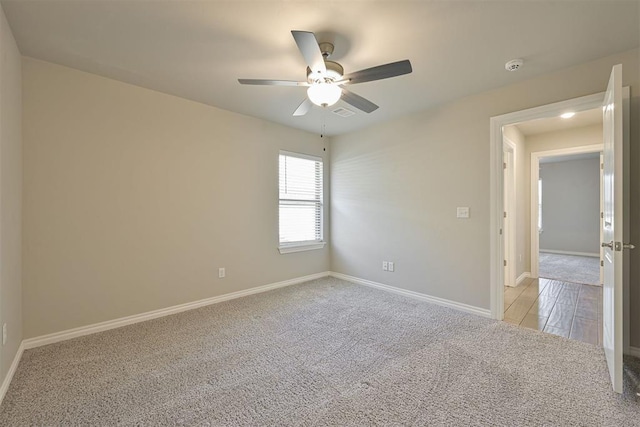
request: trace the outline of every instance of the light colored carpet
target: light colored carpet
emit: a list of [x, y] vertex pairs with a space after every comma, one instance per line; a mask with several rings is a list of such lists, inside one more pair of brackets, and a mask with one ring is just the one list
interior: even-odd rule
[[541, 277], [575, 283], [595, 285], [601, 285], [600, 280], [600, 273], [599, 258], [580, 256], [556, 254], [541, 252], [539, 254], [539, 276]]
[[44, 425], [74, 425], [321, 426], [414, 425], [447, 426], [479, 425], [492, 426], [620, 426], [639, 425], [640, 408], [633, 400], [612, 393], [602, 350], [595, 346], [483, 318], [335, 279], [326, 278], [89, 336], [26, 351], [0, 410], [0, 426]]

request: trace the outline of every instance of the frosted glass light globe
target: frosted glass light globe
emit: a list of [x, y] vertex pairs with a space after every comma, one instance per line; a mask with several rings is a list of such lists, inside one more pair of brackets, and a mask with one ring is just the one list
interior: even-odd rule
[[312, 84], [308, 89], [307, 94], [310, 100], [316, 105], [325, 107], [334, 105], [340, 98], [342, 93], [341, 89], [338, 85], [322, 82]]

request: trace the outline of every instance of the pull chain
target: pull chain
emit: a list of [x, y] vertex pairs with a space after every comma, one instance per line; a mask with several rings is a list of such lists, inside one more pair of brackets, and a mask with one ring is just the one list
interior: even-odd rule
[[322, 107], [321, 120], [320, 137], [323, 138], [326, 131], [326, 111], [327, 107], [325, 106], [326, 107]]

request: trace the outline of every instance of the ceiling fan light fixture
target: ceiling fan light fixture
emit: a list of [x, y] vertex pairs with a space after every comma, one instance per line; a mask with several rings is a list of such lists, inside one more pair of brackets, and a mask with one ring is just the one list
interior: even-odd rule
[[309, 100], [316, 105], [324, 107], [331, 106], [337, 103], [341, 97], [342, 91], [338, 85], [324, 82], [319, 82], [312, 85], [308, 88], [307, 93]]
[[307, 97], [294, 112], [292, 116], [304, 116], [313, 104], [323, 107], [328, 107], [334, 105], [340, 100], [366, 113], [371, 113], [379, 108], [376, 104], [352, 92], [343, 86], [380, 80], [412, 73], [412, 65], [408, 59], [380, 65], [357, 71], [345, 75], [343, 67], [338, 63], [327, 59], [333, 52], [334, 47], [332, 43], [324, 42], [319, 43], [313, 32], [292, 30], [291, 33], [307, 66], [307, 81], [301, 81], [256, 79], [238, 79], [240, 84], [255, 85], [288, 86], [301, 86], [308, 87]]

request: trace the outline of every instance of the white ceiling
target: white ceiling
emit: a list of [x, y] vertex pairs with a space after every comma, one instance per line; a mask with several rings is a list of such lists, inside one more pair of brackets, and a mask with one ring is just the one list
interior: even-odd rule
[[[1, 2], [22, 54], [219, 107], [318, 133], [324, 121], [327, 135], [349, 132], [369, 125], [538, 75], [637, 47], [640, 39], [638, 1], [632, 1], [407, 1], [137, 1], [113, 0], [57, 1], [13, 1]], [[293, 118], [291, 114], [305, 97], [304, 87], [240, 86], [236, 78], [263, 78], [305, 80], [305, 64], [290, 33], [291, 29], [313, 31], [320, 41], [334, 41], [335, 52], [331, 59], [340, 62], [348, 72], [403, 59], [411, 59], [413, 74], [392, 79], [355, 85], [349, 88], [381, 107], [370, 115], [362, 112], [345, 119], [315, 106], [307, 116]], [[504, 71], [504, 62], [514, 58], [524, 58], [525, 66], [517, 72]]]
[[533, 120], [516, 124], [515, 126], [520, 130], [523, 135], [528, 136], [551, 132], [553, 132], [599, 124], [602, 125], [603, 121], [602, 109], [598, 108], [575, 113], [573, 117], [566, 119], [560, 117], [556, 117]]

